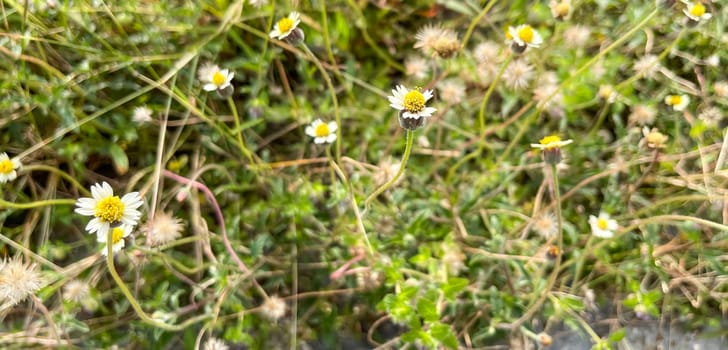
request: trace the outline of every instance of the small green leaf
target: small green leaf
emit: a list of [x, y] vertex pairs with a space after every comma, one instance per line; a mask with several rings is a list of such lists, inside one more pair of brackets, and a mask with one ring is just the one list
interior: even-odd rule
[[437, 310], [436, 302], [433, 300], [422, 298], [417, 301], [417, 311], [420, 317], [422, 317], [425, 321], [432, 322], [439, 320], [439, 314]]
[[123, 149], [119, 145], [115, 144], [111, 144], [109, 148], [109, 153], [112, 159], [115, 170], [119, 175], [124, 175], [129, 169], [129, 161], [127, 156]]
[[457, 338], [454, 332], [450, 326], [442, 323], [437, 322], [430, 325], [430, 334], [444, 346], [449, 349], [458, 349], [458, 343]]
[[454, 277], [448, 279], [447, 283], [442, 287], [442, 291], [447, 299], [452, 300], [463, 290], [467, 287], [469, 282], [467, 279]]
[[618, 342], [622, 340], [626, 335], [626, 331], [625, 328], [621, 328], [616, 331], [610, 334], [609, 336], [609, 340], [613, 342]]

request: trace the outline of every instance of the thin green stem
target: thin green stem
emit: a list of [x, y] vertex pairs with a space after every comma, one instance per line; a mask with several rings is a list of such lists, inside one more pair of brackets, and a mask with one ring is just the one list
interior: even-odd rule
[[107, 234], [106, 259], [107, 266], [109, 271], [117, 285], [127, 299], [134, 310], [141, 320], [154, 326], [169, 331], [180, 331], [195, 323], [202, 321], [210, 317], [209, 315], [205, 314], [191, 318], [178, 325], [172, 325], [157, 321], [144, 312], [139, 303], [128, 288], [116, 271], [114, 261], [113, 243], [113, 230], [108, 230]]
[[304, 50], [310, 57], [320, 71], [325, 81], [330, 92], [334, 108], [335, 121], [337, 125], [336, 134], [336, 146], [335, 158], [337, 163], [341, 165], [341, 151], [342, 133], [341, 135], [342, 126], [337, 97], [336, 92], [331, 79], [328, 73], [320, 61], [308, 47], [305, 43], [300, 44]]
[[357, 227], [361, 232], [363, 236], [369, 252], [370, 256], [373, 256], [374, 252], [369, 239], [365, 228], [363, 224], [362, 214], [359, 210], [358, 204], [355, 197], [353, 187], [349, 181], [345, 174], [337, 164], [337, 163], [332, 160], [329, 161], [331, 165], [339, 176], [344, 184], [348, 190], [349, 196], [357, 221]]
[[367, 197], [365, 201], [365, 213], [369, 209], [371, 201], [375, 199], [376, 197], [389, 188], [398, 180], [403, 173], [406, 166], [412, 149], [414, 138], [414, 131], [410, 130], [407, 130], [406, 135], [406, 145], [403, 157], [398, 171], [394, 177], [380, 187]]
[[243, 131], [241, 128], [240, 119], [238, 114], [237, 107], [231, 95], [227, 100], [230, 108], [233, 115], [235, 126], [234, 132], [241, 152], [245, 155], [251, 165], [256, 164], [254, 159], [251, 151], [246, 147], [243, 135]]
[[472, 34], [474, 29], [478, 23], [487, 13], [495, 4], [497, 0], [490, 0], [483, 9], [471, 22], [464, 36], [462, 41], [461, 48], [465, 48]]
[[61, 177], [72, 184], [76, 188], [85, 196], [91, 196], [91, 192], [82, 185], [73, 177], [69, 174], [61, 170], [56, 167], [51, 166], [42, 164], [34, 164], [32, 165], [23, 166], [22, 169], [24, 171], [31, 171], [36, 170], [47, 171], [55, 174]]
[[479, 113], [479, 120], [481, 135], [481, 141], [485, 136], [486, 132], [485, 125], [485, 114], [488, 102], [492, 94], [504, 71], [513, 59], [513, 55], [509, 55], [507, 58], [502, 64], [496, 76], [486, 92], [481, 102]]
[[74, 205], [77, 201], [74, 199], [53, 199], [41, 200], [33, 202], [27, 203], [14, 203], [6, 201], [0, 198], [0, 208], [26, 209], [30, 209], [35, 208], [56, 205]]
[[563, 245], [563, 222], [561, 210], [559, 182], [556, 164], [552, 164], [551, 168], [553, 183], [554, 201], [557, 220], [557, 246], [559, 251], [557, 255], [546, 285], [545, 289], [538, 294], [539, 296], [537, 300], [529, 306], [526, 312], [521, 317], [511, 324], [511, 329], [517, 329], [527, 320], [531, 318], [534, 313], [539, 309], [548, 296], [549, 296], [558, 276], [562, 259]]

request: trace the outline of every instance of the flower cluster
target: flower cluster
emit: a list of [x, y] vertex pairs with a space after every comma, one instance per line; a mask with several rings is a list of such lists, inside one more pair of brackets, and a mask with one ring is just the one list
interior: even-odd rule
[[[142, 199], [138, 192], [131, 192], [121, 197], [115, 196], [112, 188], [106, 181], [101, 184], [96, 184], [91, 187], [91, 197], [77, 199], [75, 212], [82, 215], [94, 217], [87, 223], [86, 230], [90, 233], [96, 233], [98, 242], [101, 242], [107, 245], [111, 243], [113, 253], [117, 252], [126, 245], [124, 239], [129, 235], [137, 224], [141, 216], [141, 212], [137, 209], [143, 204]], [[106, 255], [107, 251], [106, 246], [101, 253]], [[112, 242], [107, 241], [110, 231]]]

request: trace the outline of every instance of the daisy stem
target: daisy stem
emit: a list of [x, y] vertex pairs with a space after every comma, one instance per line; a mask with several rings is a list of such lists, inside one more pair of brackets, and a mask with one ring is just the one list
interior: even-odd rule
[[572, 292], [577, 287], [579, 282], [585, 261], [591, 250], [591, 246], [593, 242], [594, 237], [592, 234], [589, 238], [576, 263], [576, 268], [572, 284]]
[[359, 210], [359, 208], [355, 198], [353, 186], [351, 184], [348, 180], [345, 174], [334, 160], [330, 160], [331, 165], [349, 191], [349, 196], [357, 221], [357, 226], [362, 234], [370, 256], [374, 256], [374, 251], [369, 240], [368, 235], [365, 228], [363, 224], [362, 214]]
[[410, 130], [406, 130], [406, 145], [403, 157], [398, 171], [393, 178], [380, 187], [367, 197], [365, 201], [365, 213], [369, 209], [371, 201], [375, 199], [379, 195], [390, 187], [400, 178], [404, 171], [410, 155], [412, 149], [414, 138], [414, 131]]
[[463, 38], [461, 46], [463, 50], [466, 46], [468, 41], [471, 36], [474, 29], [478, 23], [487, 13], [495, 4], [497, 0], [490, 0], [483, 9], [471, 22]]
[[26, 209], [30, 209], [35, 208], [47, 206], [58, 205], [74, 205], [77, 201], [73, 199], [53, 199], [41, 200], [33, 202], [27, 203], [14, 203], [6, 201], [0, 198], [0, 208]]
[[239, 117], [236, 105], [231, 95], [227, 100], [233, 116], [235, 124], [235, 132], [240, 150], [246, 157], [251, 165], [255, 165], [255, 161], [250, 150], [246, 147], [245, 142], [243, 136], [243, 130], [241, 129]]
[[106, 257], [106, 263], [109, 271], [117, 285], [127, 299], [134, 310], [141, 320], [161, 329], [169, 331], [180, 331], [195, 323], [202, 321], [210, 317], [209, 315], [205, 314], [191, 318], [180, 324], [176, 325], [167, 324], [156, 320], [149, 316], [141, 307], [138, 301], [133, 295], [116, 271], [114, 263], [114, 259], [113, 244], [109, 244], [112, 242], [113, 230], [108, 230], [107, 234]]
[[551, 167], [553, 186], [555, 210], [557, 219], [557, 246], [559, 250], [546, 285], [545, 289], [539, 293], [539, 296], [537, 300], [529, 306], [527, 310], [521, 317], [511, 324], [511, 329], [515, 330], [521, 326], [526, 320], [530, 319], [537, 310], [541, 307], [543, 303], [550, 294], [558, 276], [563, 253], [563, 233], [562, 226], [563, 222], [561, 210], [559, 183], [557, 168], [557, 164], [553, 164]]
[[308, 47], [305, 43], [301, 43], [301, 45], [304, 50], [310, 57], [320, 71], [326, 83], [332, 98], [334, 110], [335, 120], [337, 125], [336, 134], [336, 146], [335, 159], [337, 164], [341, 164], [341, 150], [342, 134], [341, 136], [342, 125], [339, 110], [338, 101], [335, 89], [328, 73], [320, 61]]
[[55, 174], [63, 178], [69, 182], [82, 193], [85, 197], [90, 197], [91, 193], [75, 179], [72, 176], [56, 167], [40, 164], [35, 164], [33, 165], [22, 166], [22, 170], [25, 171], [41, 170], [50, 172]]
[[486, 130], [485, 127], [485, 113], [488, 102], [492, 94], [504, 71], [512, 60], [514, 55], [510, 54], [502, 64], [496, 76], [486, 92], [481, 102], [479, 113], [479, 121], [481, 133], [481, 142], [485, 135]]

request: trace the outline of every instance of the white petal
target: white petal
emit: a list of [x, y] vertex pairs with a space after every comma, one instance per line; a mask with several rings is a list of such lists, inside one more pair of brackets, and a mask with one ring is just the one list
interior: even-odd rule
[[269, 33], [269, 37], [272, 38], [273, 38], [277, 37], [281, 35], [281, 33], [278, 28], [278, 25], [276, 24], [273, 30]]
[[309, 136], [314, 137], [316, 136], [315, 131], [315, 129], [311, 126], [310, 125], [305, 128], [305, 133]]
[[213, 83], [208, 83], [203, 86], [203, 90], [208, 91], [213, 91], [218, 90], [218, 86]]
[[317, 144], [321, 144], [325, 142], [326, 138], [324, 137], [317, 137], [314, 139], [314, 143]]
[[335, 121], [332, 121], [328, 123], [328, 126], [330, 133], [334, 133], [338, 128], [338, 127]]
[[333, 143], [336, 139], [336, 134], [334, 133], [332, 133], [326, 137], [326, 142], [331, 143]]

